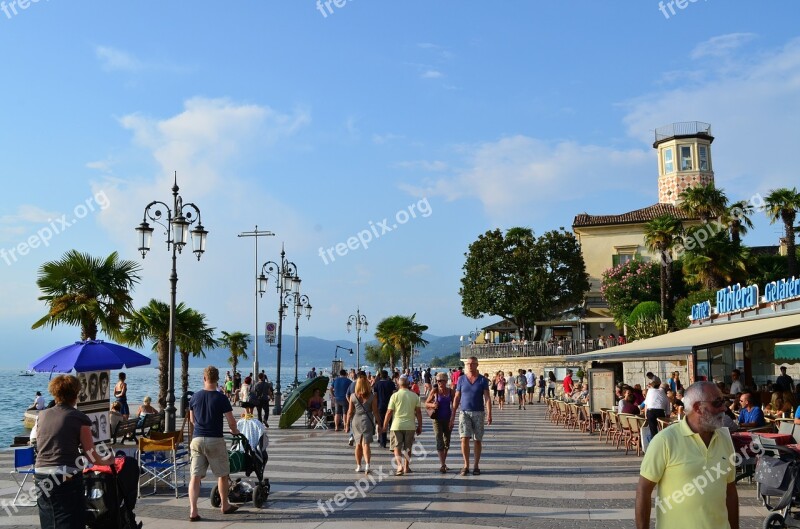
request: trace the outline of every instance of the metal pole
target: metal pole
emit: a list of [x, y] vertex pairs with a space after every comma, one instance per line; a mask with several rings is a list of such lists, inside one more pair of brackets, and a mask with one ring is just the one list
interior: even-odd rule
[[278, 332], [277, 349], [277, 363], [275, 391], [275, 404], [273, 410], [273, 415], [280, 415], [282, 410], [281, 401], [281, 365], [282, 343], [282, 325], [283, 319], [284, 289], [283, 282], [285, 263], [285, 251], [282, 247], [280, 264], [278, 276], [279, 288]]
[[[168, 381], [167, 404], [165, 412], [166, 432], [174, 432], [176, 429], [176, 415], [174, 385], [175, 379], [175, 364], [176, 342], [175, 338], [176, 300], [177, 283], [178, 279], [176, 265], [176, 261], [177, 241], [173, 241], [172, 248], [172, 265], [170, 279], [170, 304], [168, 348]], [[172, 189], [174, 201], [174, 214], [178, 216], [178, 194], [179, 188], [176, 181]], [[168, 237], [172, 237], [171, 227], [171, 222], [168, 222]]]
[[298, 376], [298, 362], [299, 358], [298, 354], [299, 348], [299, 308], [300, 310], [299, 299], [295, 301], [295, 314], [296, 318], [295, 333], [295, 361], [294, 382], [294, 386], [297, 387], [299, 383]]
[[356, 325], [357, 331], [357, 361], [356, 372], [360, 371], [361, 367], [360, 360], [360, 337], [361, 325], [359, 317], [359, 312], [357, 309], [357, 321]]
[[254, 377], [257, 377], [259, 372], [258, 351], [258, 301], [260, 296], [259, 287], [259, 282], [258, 247], [258, 238], [264, 236], [274, 236], [274, 233], [267, 230], [259, 232], [257, 224], [253, 232], [244, 232], [239, 234], [238, 237], [253, 237], [255, 248], [255, 270], [256, 274], [255, 279], [254, 308], [255, 317], [254, 324], [254, 349], [253, 368]]

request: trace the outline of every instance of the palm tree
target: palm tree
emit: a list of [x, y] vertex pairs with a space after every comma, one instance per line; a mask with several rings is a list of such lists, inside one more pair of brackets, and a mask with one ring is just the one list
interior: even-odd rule
[[[159, 391], [158, 402], [162, 409], [166, 408], [169, 378], [169, 343], [170, 321], [170, 308], [166, 303], [153, 299], [147, 305], [132, 313], [122, 334], [123, 341], [137, 347], [142, 347], [146, 341], [153, 341], [153, 350], [157, 352], [159, 367]], [[179, 322], [189, 321], [190, 310], [182, 302], [176, 306], [175, 316], [176, 346], [182, 333]]]
[[728, 225], [732, 242], [737, 248], [741, 248], [741, 236], [747, 234], [749, 230], [755, 226], [750, 218], [754, 211], [753, 205], [748, 201], [738, 201], [730, 206], [723, 215], [723, 222]]
[[665, 314], [671, 314], [672, 297], [671, 293], [672, 285], [672, 267], [669, 253], [680, 241], [683, 230], [683, 226], [680, 220], [671, 215], [663, 215], [649, 221], [645, 226], [645, 243], [652, 252], [658, 251], [660, 256], [660, 263], [661, 317], [665, 319]]
[[721, 217], [727, 210], [728, 199], [723, 190], [715, 187], [713, 183], [691, 187], [686, 189], [679, 194], [679, 209], [686, 214], [700, 219], [706, 225], [711, 219]]
[[769, 195], [765, 199], [765, 211], [771, 223], [775, 223], [779, 219], [784, 222], [785, 232], [785, 237], [788, 255], [787, 266], [789, 276], [793, 277], [797, 275], [797, 261], [794, 224], [798, 210], [800, 210], [800, 195], [796, 188], [778, 188], [770, 191]]
[[422, 337], [422, 333], [427, 330], [428, 326], [420, 324], [415, 321], [416, 313], [409, 317], [398, 315], [387, 317], [377, 325], [375, 335], [381, 344], [389, 348], [389, 360], [392, 367], [395, 363], [395, 354], [399, 353], [404, 371], [409, 365], [411, 351], [413, 347], [428, 345], [429, 342]]
[[120, 339], [123, 321], [130, 313], [133, 307], [130, 292], [139, 279], [140, 266], [134, 261], [119, 259], [116, 251], [104, 259], [70, 249], [60, 260], [43, 263], [39, 270], [37, 284], [44, 295], [38, 298], [46, 302], [49, 307], [48, 313], [33, 324], [32, 329], [48, 326], [52, 328], [59, 324], [78, 325], [81, 330], [81, 340], [96, 340], [99, 329], [112, 339]]
[[251, 341], [251, 337], [249, 334], [240, 332], [230, 332], [222, 331], [222, 337], [219, 341], [220, 345], [229, 349], [231, 353], [229, 360], [233, 370], [233, 375], [235, 376], [240, 357], [241, 359], [247, 359], [246, 349]]
[[[716, 290], [722, 288], [726, 285], [744, 281], [747, 277], [747, 265], [749, 258], [749, 253], [746, 248], [737, 248], [731, 241], [726, 230], [713, 235], [702, 243], [687, 249], [683, 257], [683, 269], [686, 280], [696, 285], [700, 285], [706, 289]], [[688, 230], [685, 239], [701, 240], [694, 234], [699, 230], [704, 230], [702, 225]]]
[[189, 356], [206, 358], [204, 349], [218, 347], [218, 342], [214, 337], [215, 329], [208, 326], [205, 315], [189, 308], [186, 312], [176, 312], [176, 345], [181, 357], [181, 384], [182, 394], [187, 394], [189, 382], [188, 378]]

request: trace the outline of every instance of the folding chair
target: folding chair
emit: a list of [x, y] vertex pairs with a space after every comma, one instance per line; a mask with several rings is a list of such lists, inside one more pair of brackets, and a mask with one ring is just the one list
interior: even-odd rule
[[181, 476], [183, 484], [186, 484], [185, 470], [189, 462], [189, 451], [181, 443], [184, 435], [180, 432], [167, 433], [153, 432], [152, 438], [138, 438], [138, 461], [142, 474], [139, 480], [137, 493], [138, 497], [142, 496], [141, 488], [152, 482], [154, 495], [160, 482], [175, 491], [175, 497], [179, 498], [179, 472]]
[[[16, 494], [11, 505], [15, 505], [26, 483], [27, 478], [34, 474], [35, 456], [34, 447], [27, 447], [14, 450], [14, 470], [10, 472], [14, 480], [18, 487]], [[24, 476], [20, 484], [18, 478], [19, 474]]]

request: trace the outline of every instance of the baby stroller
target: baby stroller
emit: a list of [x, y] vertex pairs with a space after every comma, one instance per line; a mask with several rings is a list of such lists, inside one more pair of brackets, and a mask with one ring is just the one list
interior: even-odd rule
[[[758, 458], [754, 475], [757, 486], [757, 494], [763, 504], [771, 513], [764, 521], [763, 527], [767, 529], [782, 529], [791, 527], [800, 528], [800, 521], [797, 517], [797, 508], [800, 503], [800, 453], [787, 447], [774, 445], [763, 445], [764, 451]], [[771, 504], [772, 498], [777, 498], [777, 502]]]
[[[264, 478], [264, 471], [268, 458], [267, 450], [268, 440], [262, 424], [258, 438], [258, 442], [252, 445], [244, 433], [234, 436], [232, 446], [229, 452], [230, 470], [231, 475], [243, 471], [248, 478], [251, 474], [255, 474], [256, 482], [242, 481], [241, 477], [235, 480], [231, 479], [229, 483], [229, 502], [234, 503], [245, 503], [252, 500], [256, 508], [260, 508], [266, 503], [270, 490], [269, 480]], [[210, 500], [213, 507], [218, 508], [222, 505], [217, 484], [211, 491]], [[243, 421], [239, 421], [239, 429], [242, 433], [248, 429], [241, 426]], [[255, 422], [261, 425], [259, 421], [248, 420], [248, 422]]]
[[139, 475], [137, 462], [134, 458], [121, 456], [116, 458], [114, 466], [93, 466], [84, 470], [84, 484], [86, 503], [86, 520], [87, 526], [93, 529], [139, 529], [143, 526], [135, 520], [134, 510], [137, 498], [137, 486]]

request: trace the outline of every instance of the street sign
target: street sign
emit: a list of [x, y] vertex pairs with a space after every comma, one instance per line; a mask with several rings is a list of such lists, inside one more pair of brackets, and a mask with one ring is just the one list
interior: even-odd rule
[[277, 326], [276, 322], [266, 322], [265, 329], [265, 339], [268, 344], [272, 344], [275, 342]]

